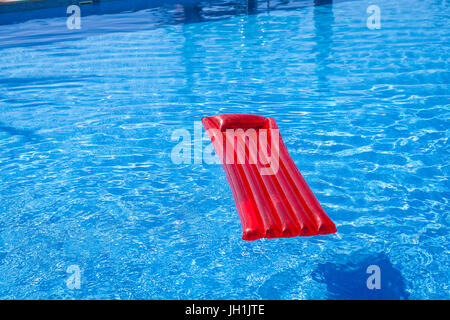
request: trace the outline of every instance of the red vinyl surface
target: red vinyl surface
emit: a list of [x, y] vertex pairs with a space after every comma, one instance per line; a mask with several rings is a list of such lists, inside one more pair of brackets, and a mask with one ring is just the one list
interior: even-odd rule
[[320, 234], [328, 234], [336, 232], [336, 228], [334, 224], [326, 214], [297, 168], [289, 154], [283, 142], [276, 123], [274, 119], [256, 115], [229, 114], [202, 118], [202, 123], [210, 138], [215, 150], [221, 161], [231, 188], [242, 225], [244, 240], [255, 240], [261, 238], [272, 238], [302, 236], [310, 236]]

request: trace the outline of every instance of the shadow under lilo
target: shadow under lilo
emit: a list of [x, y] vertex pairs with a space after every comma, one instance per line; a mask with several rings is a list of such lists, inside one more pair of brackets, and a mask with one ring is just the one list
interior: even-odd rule
[[[380, 253], [372, 256], [357, 254], [351, 256], [351, 262], [346, 264], [341, 264], [327, 263], [319, 265], [313, 273], [313, 279], [319, 282], [325, 283], [328, 291], [327, 299], [352, 300], [408, 300], [409, 294], [406, 290], [405, 280], [399, 270], [396, 269], [384, 253]], [[376, 278], [378, 273], [380, 278]]]
[[11, 136], [20, 136], [24, 138], [28, 141], [35, 141], [40, 139], [41, 137], [33, 131], [31, 130], [18, 128], [11, 126], [6, 125], [1, 122], [0, 123], [0, 133], [5, 133]]

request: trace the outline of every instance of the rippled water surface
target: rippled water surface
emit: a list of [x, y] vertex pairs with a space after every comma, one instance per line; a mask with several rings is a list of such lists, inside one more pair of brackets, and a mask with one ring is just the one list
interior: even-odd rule
[[[82, 30], [67, 30], [65, 17], [38, 19], [0, 26], [0, 107], [0, 298], [119, 298], [212, 299], [216, 298], [295, 299], [355, 298], [426, 299], [449, 298], [449, 117], [450, 95], [449, 46], [450, 41], [449, 4], [445, 1], [376, 1], [382, 17], [379, 31], [366, 28], [368, 1], [346, 1], [316, 6], [309, 2], [287, 9], [278, 6], [265, 11], [266, 2], [257, 3], [253, 15], [244, 10], [207, 19], [208, 8], [180, 5], [82, 17]], [[194, 121], [218, 113], [252, 113], [275, 117], [289, 152], [339, 231], [335, 235], [247, 242], [241, 240], [240, 221], [221, 165], [172, 163], [170, 153], [178, 141], [170, 139], [175, 129], [188, 129], [194, 140]], [[379, 265], [382, 273], [382, 290], [369, 291], [366, 287], [368, 265]], [[66, 287], [67, 266], [78, 265], [81, 269], [81, 290], [72, 290]], [[173, 14], [173, 21], [149, 19]], [[110, 21], [125, 26], [115, 30]]]

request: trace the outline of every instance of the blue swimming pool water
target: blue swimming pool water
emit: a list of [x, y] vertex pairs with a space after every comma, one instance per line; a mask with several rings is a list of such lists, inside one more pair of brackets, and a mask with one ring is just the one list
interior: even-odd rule
[[[11, 23], [0, 26], [0, 298], [165, 299], [324, 299], [328, 298], [449, 299], [449, 130], [450, 82], [449, 59], [450, 27], [448, 2], [428, 0], [372, 1], [346, 1], [314, 6], [312, 2], [286, 2], [267, 9], [265, 0], [252, 9], [224, 4], [218, 8], [175, 4], [120, 13], [82, 16], [82, 30], [66, 30], [64, 16]], [[289, 152], [339, 231], [335, 235], [247, 242], [242, 240], [239, 220], [227, 181], [220, 165], [194, 164], [174, 164], [169, 156], [177, 142], [170, 138], [175, 129], [194, 131], [194, 121], [218, 113], [253, 113], [275, 117]], [[381, 267], [381, 290], [367, 290], [367, 269], [370, 265]], [[366, 26], [368, 5], [380, 6], [381, 29], [371, 30]], [[81, 289], [69, 289], [66, 284], [70, 264], [81, 268]]]

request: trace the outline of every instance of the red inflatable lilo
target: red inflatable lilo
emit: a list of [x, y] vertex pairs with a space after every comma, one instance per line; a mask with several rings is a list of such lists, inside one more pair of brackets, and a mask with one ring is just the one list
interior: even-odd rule
[[202, 123], [210, 138], [217, 154], [220, 158], [233, 194], [242, 225], [244, 240], [255, 240], [261, 238], [272, 238], [302, 236], [310, 236], [320, 234], [328, 234], [336, 232], [336, 227], [326, 214], [302, 176], [288, 153], [287, 149], [283, 142], [274, 119], [256, 115], [230, 114], [202, 118]]

